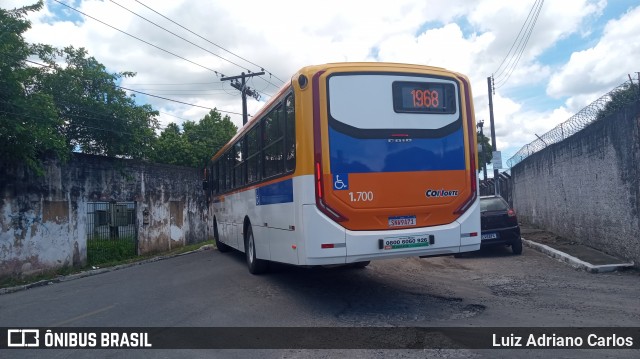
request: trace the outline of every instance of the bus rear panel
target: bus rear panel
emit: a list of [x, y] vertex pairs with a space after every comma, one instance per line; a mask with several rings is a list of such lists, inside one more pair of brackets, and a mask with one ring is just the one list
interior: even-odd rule
[[480, 232], [475, 155], [475, 133], [469, 85], [465, 78], [441, 69], [427, 68], [420, 69], [396, 67], [390, 68], [372, 66], [363, 70], [346, 67], [328, 68], [315, 72], [312, 77], [314, 116], [314, 182], [317, 203], [303, 208], [303, 224], [306, 246], [305, 264], [349, 263], [384, 258], [451, 254], [479, 249]]

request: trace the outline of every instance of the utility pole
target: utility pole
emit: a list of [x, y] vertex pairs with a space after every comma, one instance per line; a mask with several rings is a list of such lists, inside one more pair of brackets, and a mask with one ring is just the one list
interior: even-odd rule
[[[493, 77], [491, 76], [487, 78], [488, 88], [489, 101], [490, 119], [490, 125], [492, 146], [493, 152], [497, 151], [495, 133], [493, 106], [492, 96], [494, 91], [493, 90]], [[499, 174], [499, 170], [494, 167], [494, 194], [499, 196], [500, 191], [498, 181]]]
[[[246, 78], [251, 78], [249, 77], [264, 75], [265, 72], [252, 73], [246, 74], [242, 71], [241, 75], [229, 77], [224, 77], [220, 79], [222, 81], [231, 80], [231, 86], [235, 88], [241, 92], [242, 96], [243, 120], [243, 126], [248, 122], [247, 105], [247, 95], [259, 100], [260, 96], [258, 92], [246, 86]], [[237, 82], [239, 78], [241, 81]]]

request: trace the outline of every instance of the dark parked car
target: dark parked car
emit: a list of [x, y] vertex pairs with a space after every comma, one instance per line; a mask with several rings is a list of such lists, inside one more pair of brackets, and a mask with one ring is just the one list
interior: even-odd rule
[[520, 234], [520, 229], [515, 212], [501, 196], [480, 196], [481, 220], [481, 247], [485, 247], [495, 245], [510, 245], [513, 253], [519, 256], [522, 252], [522, 242]]

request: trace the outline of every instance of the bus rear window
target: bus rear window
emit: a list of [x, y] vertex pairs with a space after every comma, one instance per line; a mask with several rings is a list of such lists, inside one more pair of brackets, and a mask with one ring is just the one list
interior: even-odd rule
[[420, 113], [451, 114], [456, 113], [455, 88], [451, 83], [433, 82], [417, 82], [395, 81], [392, 85], [394, 111], [398, 113]]

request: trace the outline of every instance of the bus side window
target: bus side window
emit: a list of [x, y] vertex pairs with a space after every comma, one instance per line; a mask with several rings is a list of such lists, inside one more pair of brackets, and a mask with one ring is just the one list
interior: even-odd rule
[[232, 152], [234, 152], [230, 150], [224, 155], [225, 179], [225, 191], [229, 191], [233, 189], [233, 166], [232, 159], [233, 161]]
[[243, 150], [244, 144], [243, 146], [244, 139], [240, 139], [234, 146], [234, 159], [233, 163], [234, 171], [234, 188], [242, 187], [245, 183], [246, 173], [245, 166], [245, 162]]
[[224, 155], [223, 155], [218, 159], [217, 163], [218, 169], [218, 181], [219, 191], [220, 193], [224, 193], [226, 189], [225, 183], [225, 179], [226, 173], [224, 163], [225, 165]]
[[286, 117], [285, 126], [285, 172], [295, 171], [296, 144], [295, 121], [295, 111], [293, 95], [291, 94], [287, 96], [286, 101], [285, 110], [285, 119]]
[[263, 122], [264, 154], [264, 177], [266, 178], [275, 176], [284, 173], [284, 150], [283, 125], [284, 119], [282, 106], [278, 106], [266, 116]]
[[260, 152], [259, 139], [258, 134], [259, 126], [256, 126], [248, 132], [246, 136], [247, 148], [247, 155], [246, 159], [247, 163], [247, 173], [248, 179], [247, 183], [252, 183], [256, 182], [260, 179], [259, 175], [260, 161]]
[[219, 191], [219, 180], [218, 167], [218, 163], [216, 160], [216, 162], [212, 164], [210, 171], [211, 175], [211, 178], [209, 182], [210, 184], [210, 189], [212, 193], [212, 194], [217, 195]]

